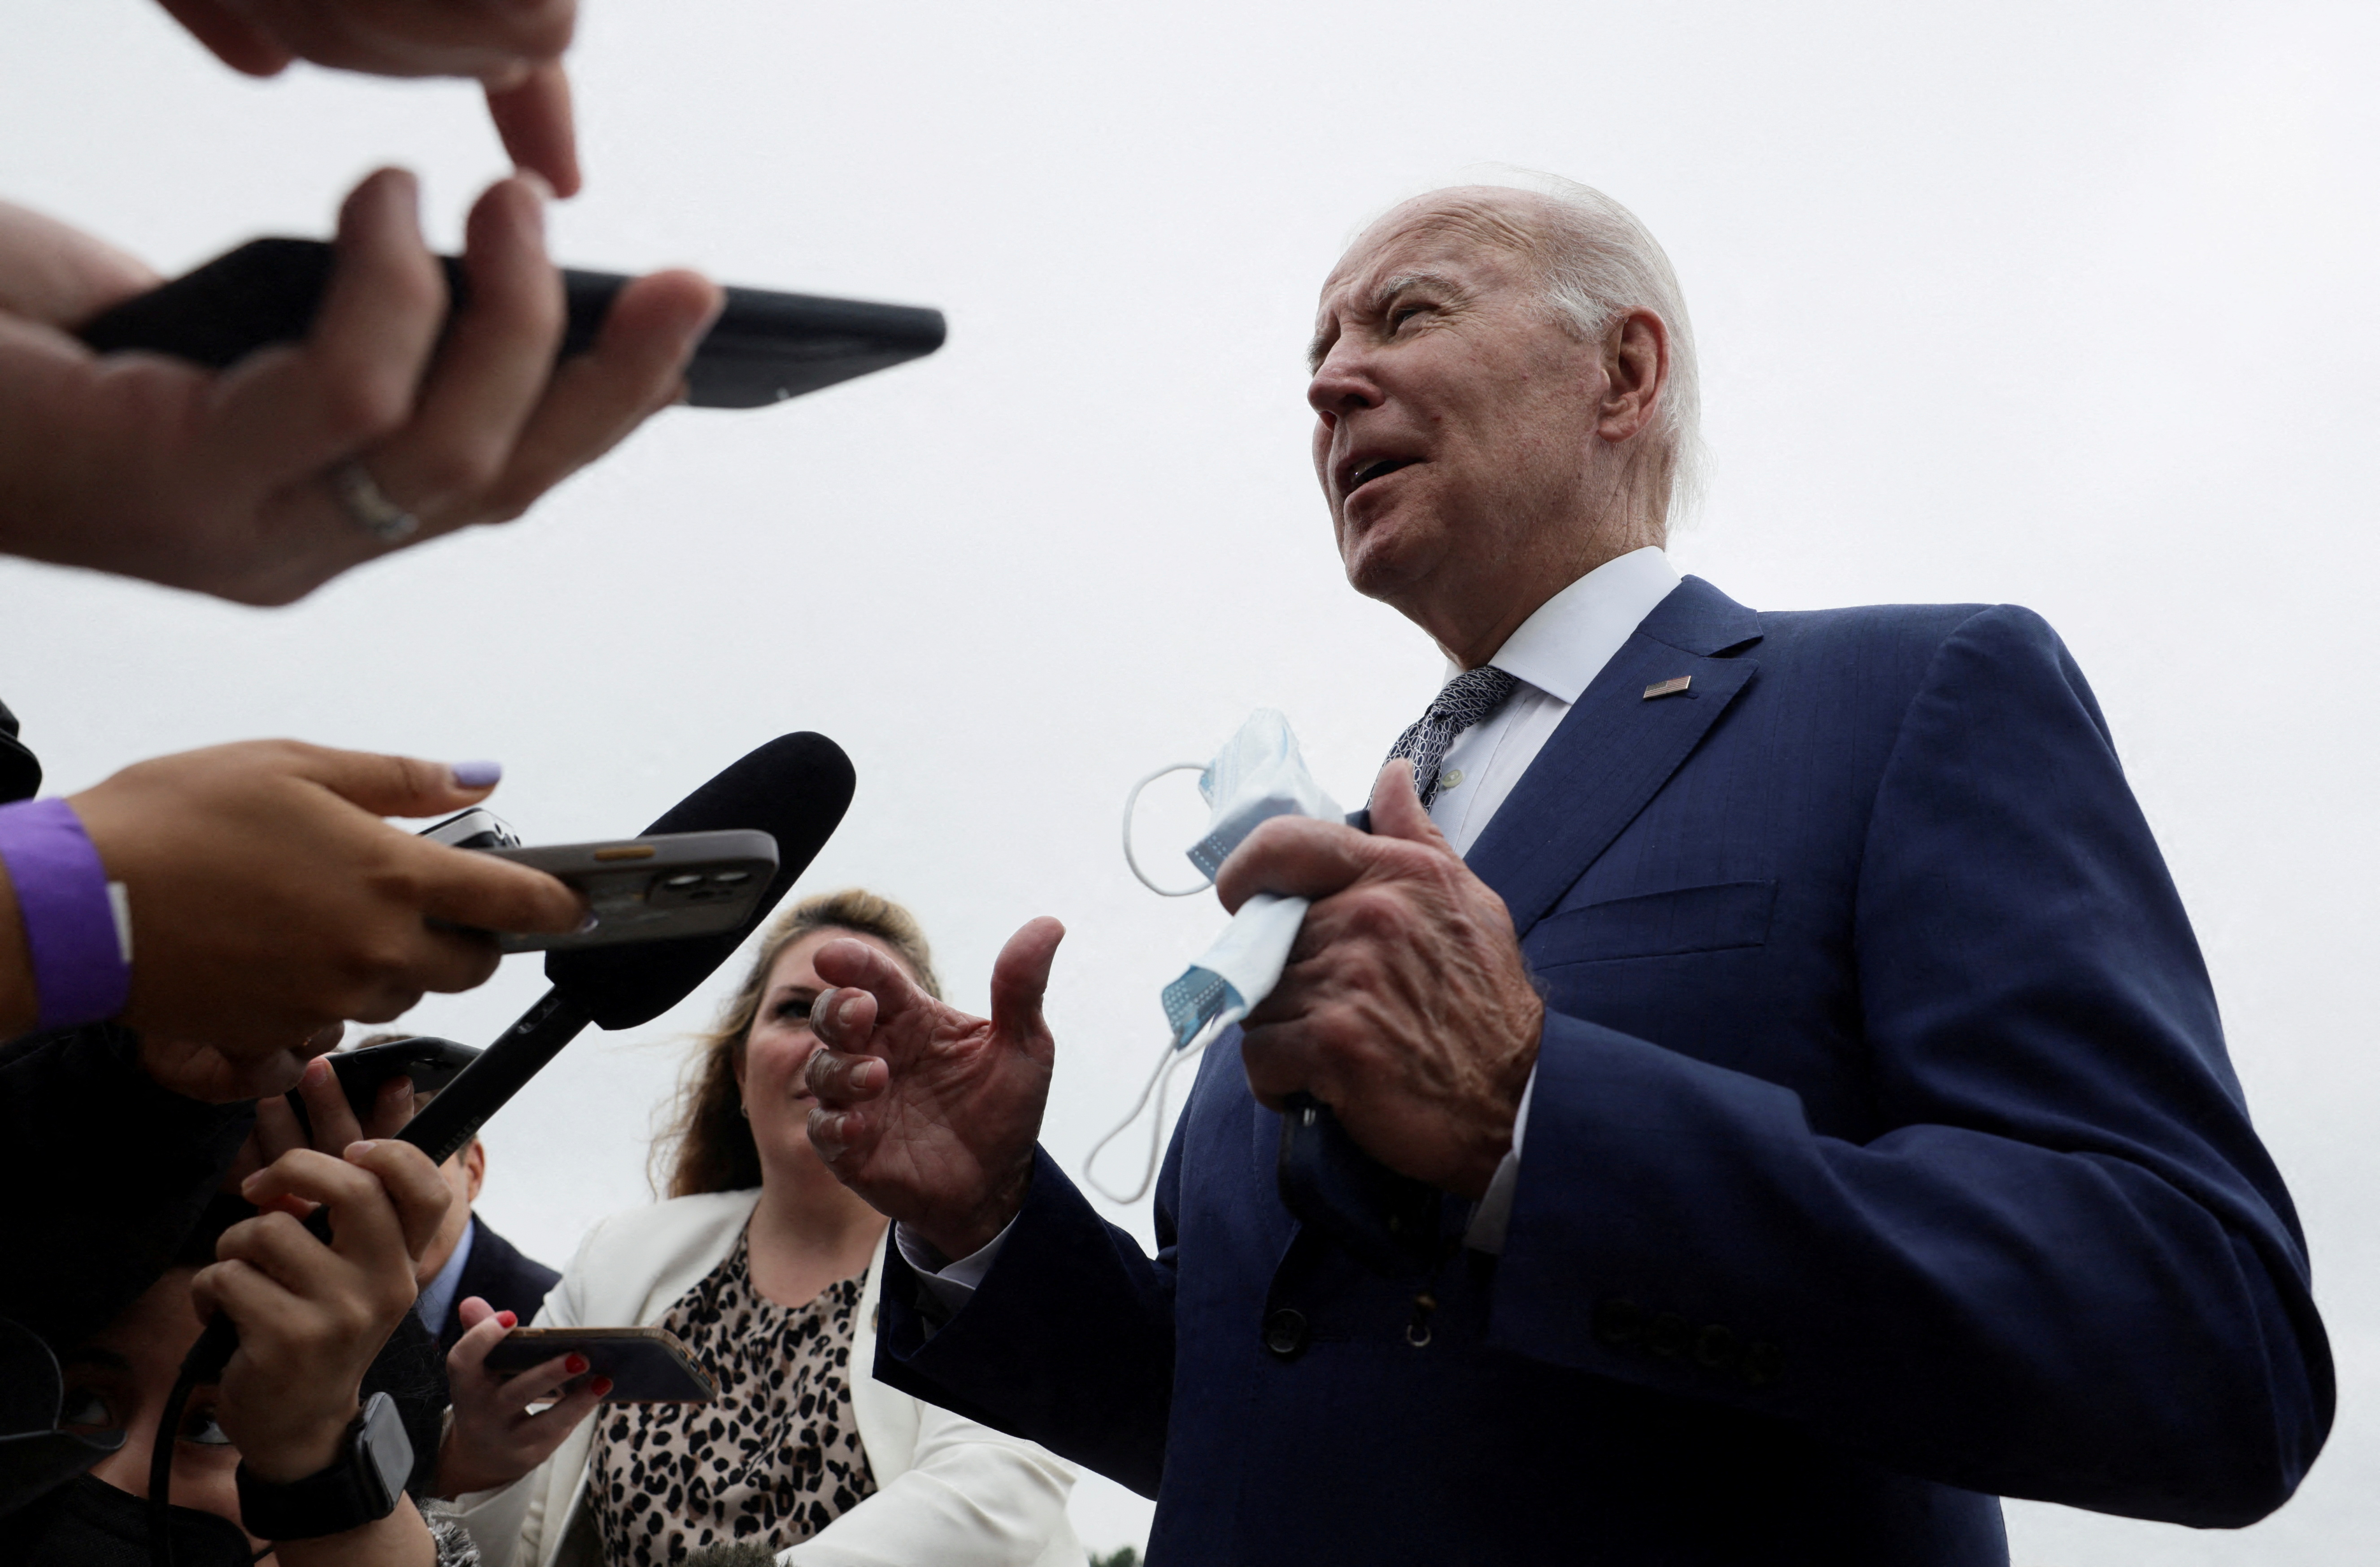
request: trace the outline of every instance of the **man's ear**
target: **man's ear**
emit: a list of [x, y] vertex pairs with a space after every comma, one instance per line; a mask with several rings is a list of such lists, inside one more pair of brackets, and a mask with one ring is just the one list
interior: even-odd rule
[[1598, 413], [1597, 433], [1604, 440], [1617, 443], [1633, 438], [1650, 424], [1666, 392], [1670, 364], [1670, 348], [1666, 324], [1648, 310], [1629, 310], [1606, 330], [1602, 355], [1608, 387]]
[[464, 1167], [467, 1177], [467, 1201], [475, 1204], [483, 1185], [486, 1161], [483, 1143], [475, 1136], [463, 1153]]

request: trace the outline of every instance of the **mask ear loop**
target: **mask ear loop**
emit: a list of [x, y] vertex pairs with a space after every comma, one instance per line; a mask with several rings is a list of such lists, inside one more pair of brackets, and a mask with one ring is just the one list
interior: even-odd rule
[[[1090, 1148], [1080, 1170], [1085, 1181], [1111, 1201], [1126, 1206], [1136, 1203], [1148, 1193], [1157, 1172], [1165, 1125], [1166, 1091], [1172, 1073], [1184, 1062], [1200, 1054], [1220, 1030], [1211, 1023], [1184, 1047], [1176, 1049], [1169, 1039], [1162, 1056], [1126, 1116]], [[1107, 1185], [1095, 1172], [1095, 1162], [1102, 1151], [1134, 1124], [1154, 1092], [1157, 1102], [1143, 1172], [1137, 1184], [1127, 1194]]]
[[1163, 897], [1179, 897], [1194, 895], [1213, 886], [1211, 879], [1187, 888], [1176, 890], [1160, 887], [1138, 865], [1133, 845], [1133, 827], [1138, 796], [1148, 784], [1171, 773], [1185, 771], [1205, 772], [1207, 764], [1189, 762], [1161, 767], [1148, 774], [1134, 784], [1128, 794], [1123, 814], [1122, 838], [1123, 855], [1134, 875], [1150, 891]]

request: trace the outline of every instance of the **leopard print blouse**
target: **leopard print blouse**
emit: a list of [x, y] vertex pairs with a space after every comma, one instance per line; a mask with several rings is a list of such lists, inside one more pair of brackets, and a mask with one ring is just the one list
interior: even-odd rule
[[838, 1282], [802, 1306], [785, 1307], [762, 1297], [751, 1283], [747, 1243], [741, 1237], [731, 1255], [675, 1303], [660, 1325], [676, 1334], [721, 1389], [714, 1403], [617, 1403], [601, 1408], [589, 1490], [608, 1567], [660, 1567], [711, 1544], [747, 1540], [775, 1553], [809, 1538], [877, 1488], [852, 1414], [849, 1359], [862, 1277]]

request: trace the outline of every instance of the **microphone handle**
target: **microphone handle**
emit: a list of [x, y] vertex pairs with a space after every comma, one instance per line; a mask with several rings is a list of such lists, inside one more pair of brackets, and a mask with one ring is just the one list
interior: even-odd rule
[[398, 1133], [399, 1138], [421, 1148], [434, 1162], [441, 1163], [467, 1146], [483, 1124], [591, 1022], [588, 1014], [554, 988], [448, 1084]]

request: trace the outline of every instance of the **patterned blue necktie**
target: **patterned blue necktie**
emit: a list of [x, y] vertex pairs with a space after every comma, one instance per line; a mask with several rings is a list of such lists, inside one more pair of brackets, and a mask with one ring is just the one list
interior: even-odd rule
[[1442, 688], [1421, 719], [1402, 732], [1385, 760], [1409, 757], [1414, 764], [1415, 788], [1425, 810], [1430, 808], [1439, 791], [1441, 764], [1452, 742], [1461, 733], [1484, 722], [1502, 705], [1519, 683], [1514, 675], [1488, 664], [1460, 674]]

